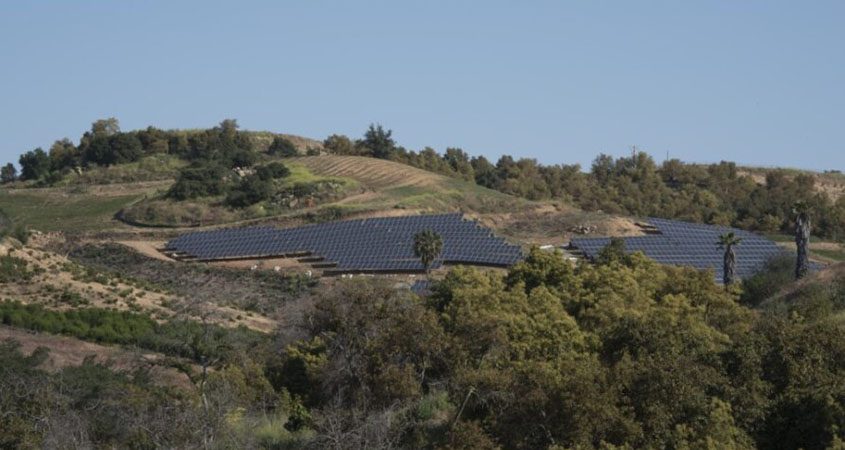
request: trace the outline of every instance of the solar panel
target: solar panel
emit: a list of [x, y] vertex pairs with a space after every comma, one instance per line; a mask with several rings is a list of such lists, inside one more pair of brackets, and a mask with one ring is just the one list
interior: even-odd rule
[[470, 220], [465, 220], [460, 212], [452, 214], [375, 218], [332, 222], [285, 229], [258, 227], [204, 231], [185, 234], [168, 242], [164, 248], [201, 260], [245, 259], [263, 257], [308, 256], [323, 265], [337, 265], [330, 270], [336, 273], [362, 271], [422, 271], [423, 266], [413, 253], [413, 235], [430, 228], [443, 238], [443, 252], [433, 267], [454, 263], [502, 266], [510, 266], [522, 258], [521, 249], [494, 236], [491, 231]]
[[[693, 267], [699, 269], [712, 269], [715, 273], [717, 281], [721, 281], [723, 277], [723, 268], [722, 264], [723, 250], [719, 248], [717, 243], [720, 235], [731, 231], [743, 241], [735, 247], [737, 259], [737, 275], [741, 278], [749, 277], [760, 271], [771, 258], [784, 253], [783, 249], [773, 242], [762, 236], [743, 230], [728, 227], [690, 223], [649, 217], [648, 222], [658, 229], [658, 234], [623, 238], [628, 252], [640, 251], [650, 258], [663, 264]], [[572, 240], [572, 246], [582, 251], [588, 259], [594, 259], [603, 248], [610, 242], [610, 238], [578, 238]]]

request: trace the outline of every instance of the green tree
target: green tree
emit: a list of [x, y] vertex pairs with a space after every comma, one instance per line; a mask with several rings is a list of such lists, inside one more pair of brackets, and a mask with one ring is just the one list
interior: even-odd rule
[[143, 155], [143, 148], [141, 143], [137, 136], [133, 133], [116, 133], [109, 138], [108, 143], [111, 155], [107, 160], [107, 164], [121, 164], [136, 161]]
[[1, 168], [0, 169], [0, 183], [4, 184], [9, 183], [16, 180], [17, 176], [17, 169], [12, 163], [8, 163]]
[[274, 191], [272, 181], [263, 179], [257, 174], [253, 174], [243, 178], [239, 184], [227, 195], [226, 203], [232, 207], [241, 208], [255, 204], [270, 198]]
[[330, 153], [341, 155], [357, 155], [359, 153], [353, 141], [344, 135], [333, 134], [325, 139], [323, 142], [323, 147]]
[[733, 231], [720, 235], [717, 244], [719, 248], [724, 250], [723, 261], [723, 284], [727, 287], [735, 282], [736, 274], [736, 260], [735, 247], [741, 243], [742, 239], [736, 236]]
[[432, 264], [442, 252], [443, 246], [443, 241], [441, 236], [432, 230], [422, 230], [414, 236], [413, 250], [415, 255], [420, 259], [425, 269], [426, 273], [428, 273]]
[[385, 159], [389, 159], [396, 148], [395, 142], [392, 138], [392, 130], [386, 130], [379, 124], [371, 124], [366, 132], [362, 141], [360, 141], [360, 145], [369, 151], [370, 155], [376, 158]]
[[268, 154], [284, 157], [292, 157], [298, 155], [298, 151], [295, 145], [288, 139], [282, 136], [275, 136], [271, 144], [268, 149]]
[[55, 141], [53, 145], [50, 147], [49, 154], [51, 161], [52, 169], [56, 171], [77, 166], [81, 164], [81, 154], [74, 144], [69, 139], [65, 138], [64, 139]]
[[226, 169], [219, 165], [215, 164], [204, 165], [202, 164], [194, 164], [194, 165], [181, 169], [177, 180], [168, 192], [168, 197], [178, 200], [185, 200], [200, 197], [222, 195], [226, 186], [224, 179], [227, 173]]
[[98, 120], [92, 123], [91, 128], [91, 134], [95, 137], [101, 136], [104, 137], [109, 137], [116, 134], [120, 132], [120, 128], [118, 119], [111, 117], [112, 118], [102, 119]]
[[793, 208], [793, 213], [795, 217], [795, 240], [797, 248], [797, 256], [795, 272], [796, 278], [802, 278], [808, 274], [809, 270], [809, 245], [811, 230], [810, 206], [805, 202], [797, 202]]
[[49, 173], [51, 164], [49, 156], [39, 147], [20, 156], [19, 163], [21, 167], [21, 178], [25, 180], [36, 180], [45, 176]]
[[470, 162], [469, 156], [461, 148], [447, 148], [444, 154], [443, 159], [449, 166], [453, 172], [465, 179], [474, 180], [475, 176], [472, 164]]
[[619, 237], [612, 237], [607, 245], [598, 252], [595, 263], [605, 265], [615, 262], [620, 263], [625, 263], [627, 256], [626, 248], [624, 239]]

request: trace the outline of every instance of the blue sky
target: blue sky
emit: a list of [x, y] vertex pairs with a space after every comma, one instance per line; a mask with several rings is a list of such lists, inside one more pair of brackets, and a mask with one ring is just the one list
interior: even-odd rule
[[700, 2], [510, 1], [302, 1], [296, 2], [2, 2], [0, 16], [0, 161], [16, 161], [19, 153], [66, 136], [75, 140], [98, 118], [116, 116], [125, 130], [153, 125], [164, 128], [209, 127], [228, 117], [237, 118], [242, 127], [298, 134], [321, 139], [334, 132], [359, 137], [370, 122], [381, 122], [407, 148], [456, 146], [494, 159], [503, 153], [536, 158], [545, 163], [588, 163], [600, 152], [623, 156], [633, 144], [662, 160], [666, 155], [696, 162], [731, 160], [756, 165], [845, 170], [845, 2], [715, 1]]

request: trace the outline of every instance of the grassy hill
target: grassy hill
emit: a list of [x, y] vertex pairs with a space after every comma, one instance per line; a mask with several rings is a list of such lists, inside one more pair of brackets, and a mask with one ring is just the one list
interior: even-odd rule
[[359, 194], [340, 200], [339, 204], [370, 209], [405, 209], [434, 212], [452, 211], [461, 210], [480, 213], [506, 210], [530, 208], [531, 202], [482, 187], [470, 182], [437, 174], [395, 162], [358, 156], [340, 156], [324, 155], [289, 159], [292, 165], [301, 165], [316, 175], [340, 177], [356, 180], [362, 188]]
[[[172, 159], [157, 157], [128, 165], [96, 168], [71, 177], [55, 188], [30, 188], [19, 184], [14, 188], [0, 189], [0, 208], [23, 224], [40, 231], [87, 232], [114, 232], [149, 233], [188, 226], [212, 227], [257, 224], [293, 226], [309, 222], [347, 218], [461, 211], [517, 242], [525, 244], [559, 244], [567, 241], [574, 228], [588, 226], [600, 234], [626, 234], [637, 233], [632, 220], [600, 213], [588, 213], [560, 202], [527, 200], [483, 187], [468, 181], [431, 172], [396, 162], [359, 156], [320, 155], [278, 159], [266, 155], [265, 161], [281, 160], [291, 171], [283, 186], [327, 182], [338, 186], [337, 191], [311, 204], [304, 202], [288, 207], [264, 203], [241, 209], [231, 209], [222, 204], [223, 197], [204, 198], [179, 202], [164, 198], [164, 194], [174, 181], [173, 176], [179, 165]], [[118, 182], [121, 178], [150, 181]], [[125, 222], [114, 219], [118, 213], [124, 214]]]
[[351, 216], [411, 214], [425, 212], [462, 211], [476, 213], [489, 213], [503, 211], [523, 211], [537, 207], [536, 203], [481, 187], [467, 181], [436, 174], [394, 162], [363, 157], [323, 155], [280, 159], [292, 171], [278, 189], [289, 189], [301, 185], [310, 185], [330, 183], [336, 187], [334, 191], [315, 200], [307, 199], [280, 205], [275, 199], [237, 210], [224, 206], [222, 197], [212, 197], [179, 202], [164, 198], [165, 189], [125, 209], [125, 215], [130, 223], [145, 225], [168, 226], [241, 224], [256, 220], [294, 223], [297, 219], [310, 220], [332, 219]]
[[162, 182], [143, 182], [108, 185], [91, 185], [48, 188], [0, 189], [0, 209], [20, 223], [35, 230], [46, 232], [59, 231], [72, 233], [77, 232], [97, 231], [124, 226], [114, 219], [114, 215], [123, 208], [135, 202], [142, 200], [169, 185], [170, 181]]

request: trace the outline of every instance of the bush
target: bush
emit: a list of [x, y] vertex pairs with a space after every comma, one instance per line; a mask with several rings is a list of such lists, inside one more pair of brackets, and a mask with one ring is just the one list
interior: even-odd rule
[[9, 255], [0, 256], [0, 284], [5, 283], [30, 281], [35, 272], [28, 270], [26, 261], [22, 259]]
[[111, 344], [131, 345], [172, 356], [184, 357], [199, 361], [203, 358], [221, 358], [228, 355], [228, 351], [243, 347], [250, 348], [267, 338], [261, 333], [244, 328], [227, 329], [217, 325], [205, 325], [192, 321], [175, 321], [160, 324], [148, 316], [143, 314], [99, 308], [86, 308], [63, 311], [48, 310], [39, 305], [27, 305], [17, 302], [0, 302], [0, 323], [7, 325], [49, 333], [69, 335], [80, 339]]
[[273, 162], [267, 165], [258, 167], [256, 170], [256, 174], [263, 180], [279, 179], [287, 177], [290, 173], [290, 170], [283, 164], [279, 162]]
[[226, 169], [218, 164], [211, 163], [209, 164], [195, 164], [181, 170], [176, 182], [168, 192], [168, 197], [178, 200], [186, 200], [201, 197], [221, 195], [225, 189], [224, 179], [226, 175]]
[[229, 193], [226, 199], [226, 204], [232, 207], [241, 208], [255, 204], [270, 198], [274, 191], [272, 182], [261, 178], [257, 173], [244, 178], [238, 186]]
[[281, 136], [276, 136], [271, 144], [268, 149], [268, 154], [286, 157], [298, 156], [298, 151], [294, 144], [289, 140]]
[[756, 306], [775, 295], [785, 286], [793, 281], [794, 277], [795, 261], [791, 256], [781, 256], [773, 259], [768, 262], [763, 270], [742, 282], [743, 291], [740, 298], [740, 302], [745, 305], [751, 307]]

